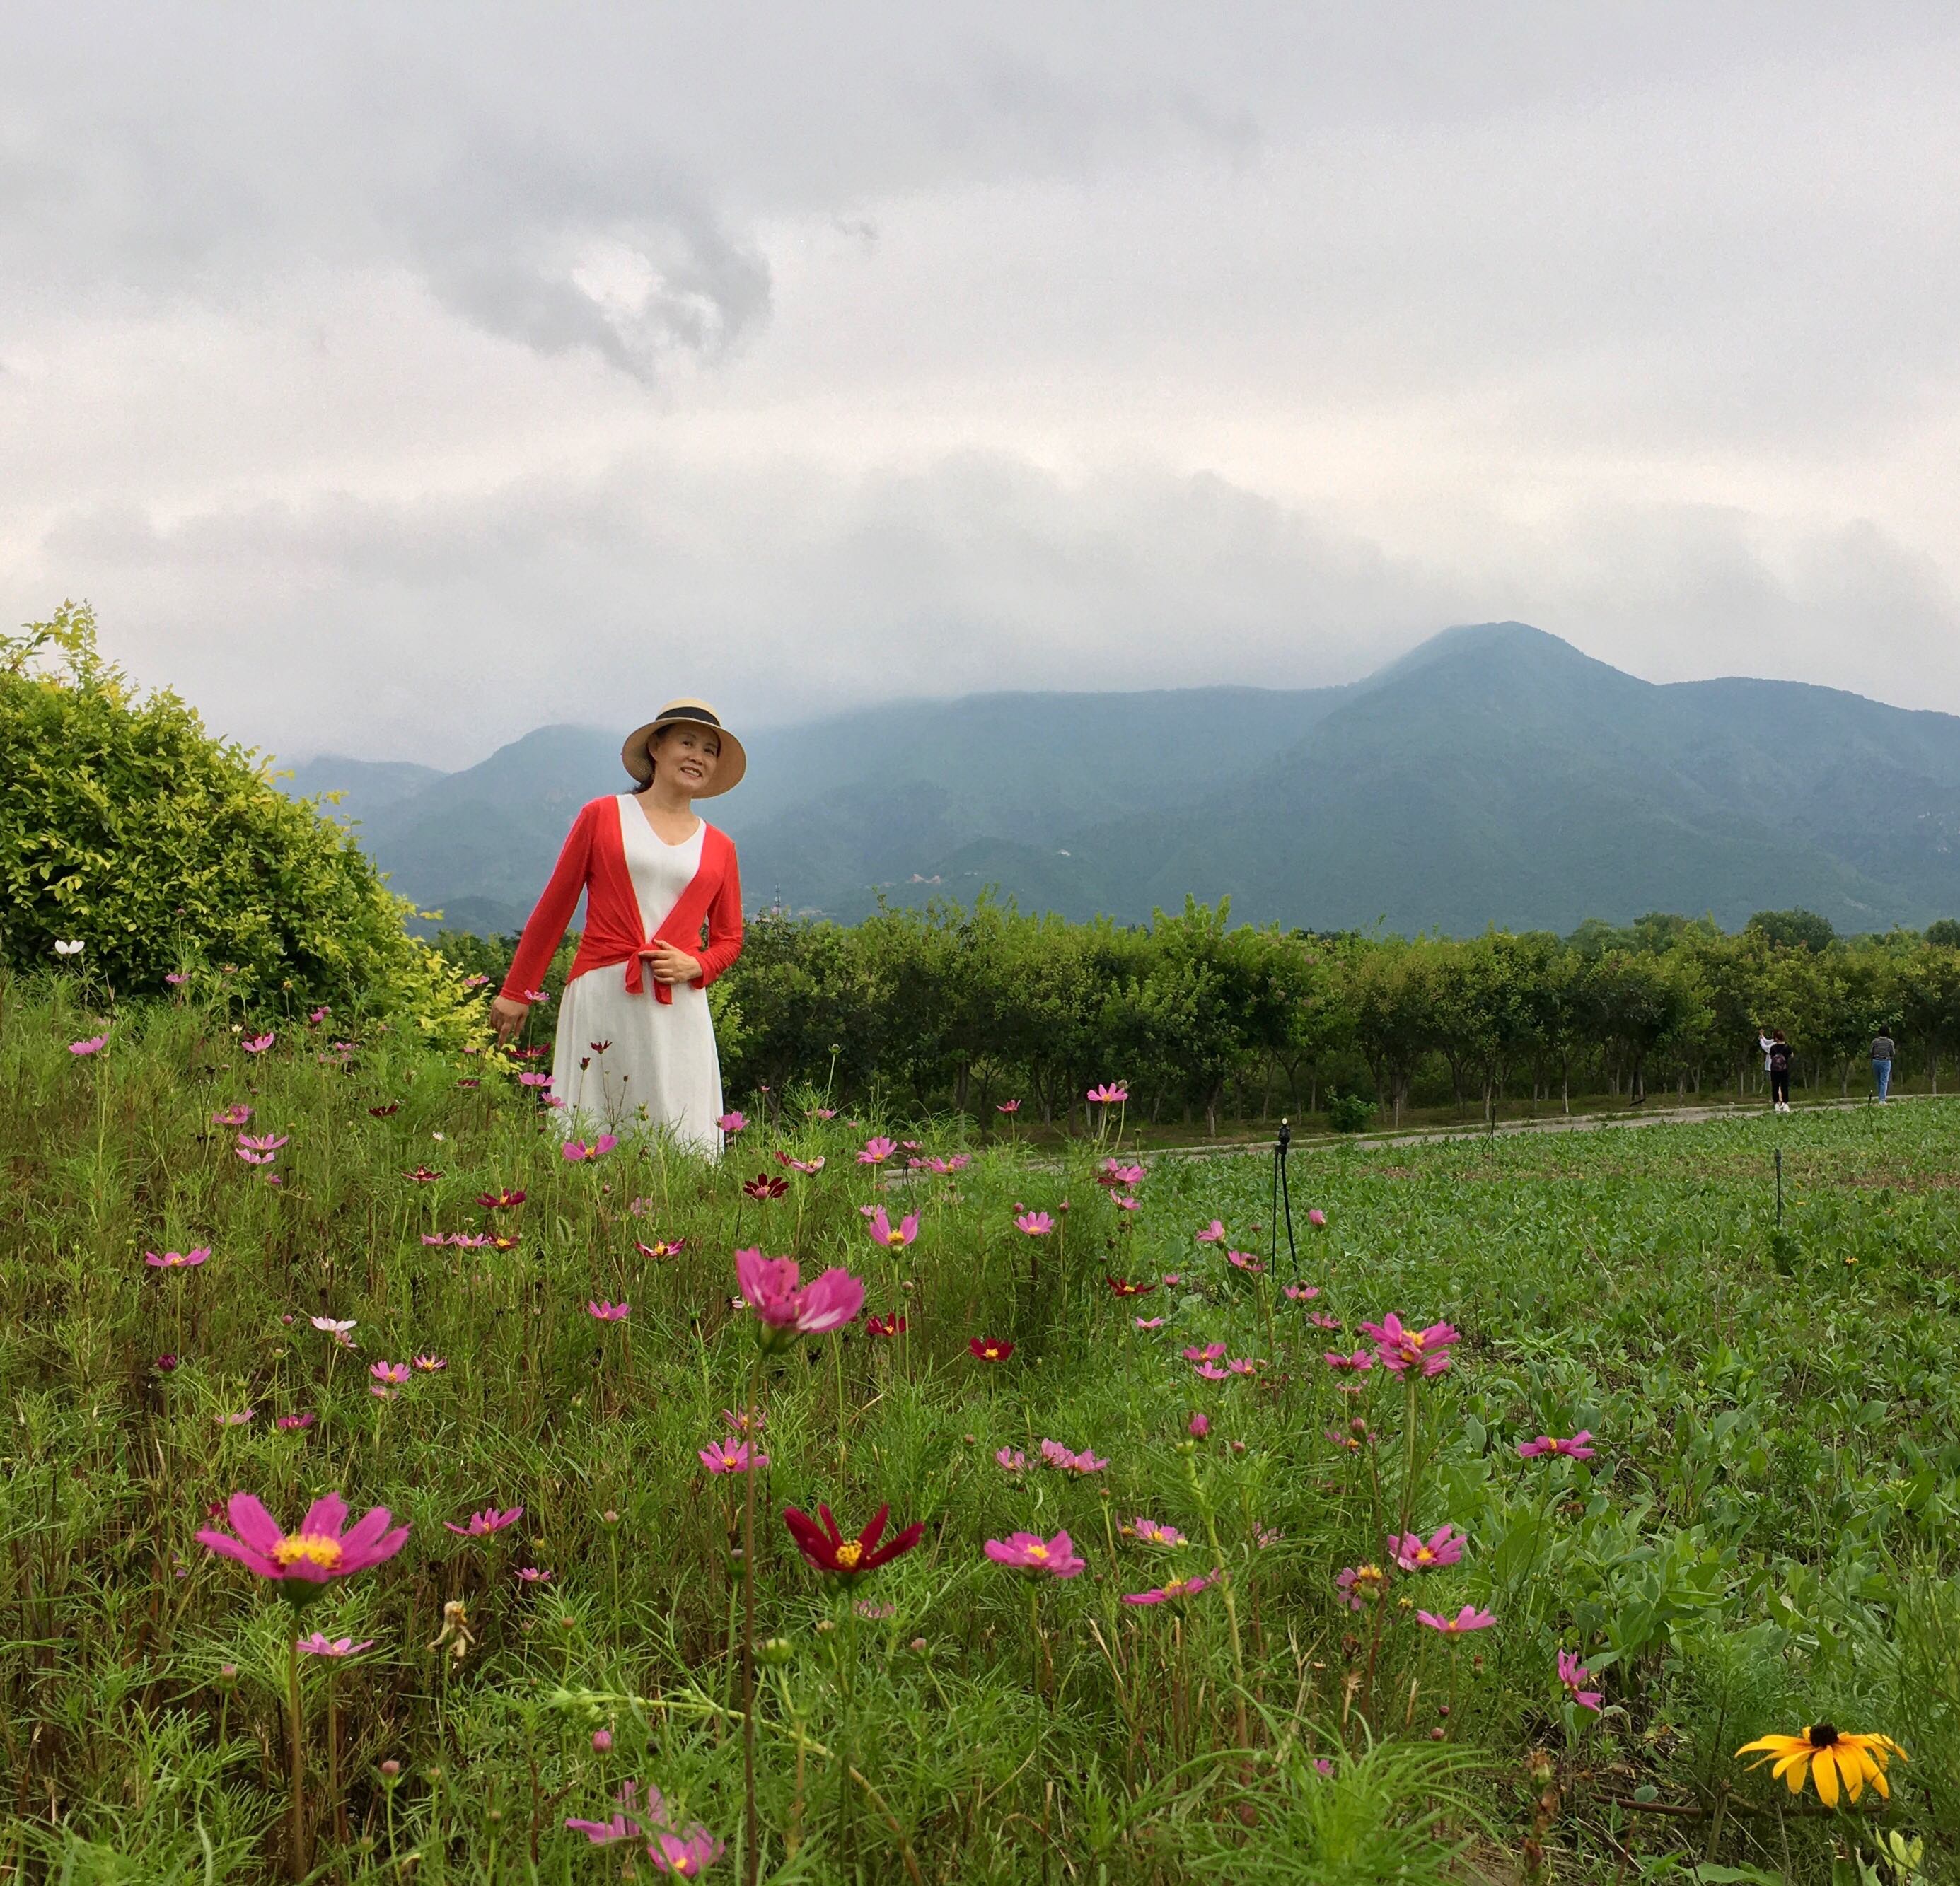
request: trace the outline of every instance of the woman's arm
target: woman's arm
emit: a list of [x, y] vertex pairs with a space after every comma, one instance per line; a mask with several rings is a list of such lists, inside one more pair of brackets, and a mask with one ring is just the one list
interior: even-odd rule
[[742, 951], [743, 933], [738, 863], [733, 847], [729, 846], [726, 873], [709, 905], [708, 914], [708, 943], [697, 954], [702, 970], [693, 986], [705, 988], [732, 965]]
[[501, 994], [507, 1000], [523, 1003], [529, 999], [527, 992], [538, 988], [587, 884], [590, 867], [593, 823], [589, 807], [582, 809], [568, 835], [555, 867], [524, 929]]

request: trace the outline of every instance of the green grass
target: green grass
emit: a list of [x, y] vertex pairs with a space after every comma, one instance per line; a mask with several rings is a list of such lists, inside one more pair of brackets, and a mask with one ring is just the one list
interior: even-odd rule
[[[329, 1489], [412, 1525], [402, 1554], [323, 1597], [304, 1627], [377, 1641], [361, 1659], [304, 1669], [308, 1837], [320, 1878], [565, 1881], [617, 1876], [622, 1859], [563, 1830], [638, 1778], [728, 1841], [718, 1876], [734, 1880], [744, 1805], [739, 1662], [740, 1477], [708, 1476], [696, 1459], [748, 1391], [753, 1325], [730, 1304], [738, 1244], [851, 1267], [908, 1333], [813, 1338], [765, 1365], [768, 1454], [756, 1516], [756, 1636], [775, 1640], [756, 1715], [763, 1877], [784, 1880], [1402, 1881], [1521, 1878], [1535, 1825], [1555, 1878], [1687, 1878], [1690, 1859], [1825, 1881], [1834, 1827], [1733, 1760], [1742, 1741], [1820, 1720], [1895, 1735], [1910, 1754], [1881, 1824], [1960, 1852], [1960, 1393], [1955, 1370], [1957, 1103], [1482, 1143], [1303, 1150], [1291, 1165], [1300, 1262], [1249, 1275], [1194, 1237], [1215, 1216], [1239, 1250], [1271, 1255], [1267, 1158], [1156, 1161], [1128, 1215], [1093, 1181], [1096, 1150], [984, 1147], [952, 1178], [886, 1173], [879, 1198], [922, 1214], [909, 1249], [878, 1250], [859, 1214], [879, 1181], [854, 1157], [874, 1122], [755, 1120], [718, 1170], [634, 1145], [573, 1166], [549, 1118], [505, 1075], [373, 1032], [345, 1065], [312, 1029], [253, 1059], [218, 1019], [184, 1007], [125, 1010], [98, 1058], [66, 1051], [97, 1027], [58, 991], [0, 991], [0, 1730], [8, 1760], [0, 1879], [252, 1881], [285, 1876], [287, 1610], [269, 1588], [195, 1541], [210, 1503], [248, 1490], [288, 1523]], [[842, 1600], [798, 1559], [777, 1515], [824, 1500], [854, 1531], [882, 1503], [924, 1540]], [[1462, 1330], [1452, 1367], [1413, 1395], [1378, 1369], [1348, 1398], [1321, 1355], [1386, 1311]], [[1460, 1566], [1395, 1582], [1380, 1608], [1351, 1614], [1334, 1586], [1405, 1509], [1424, 1533], [1450, 1522], [1472, 1541]], [[1070, 1531], [1089, 1570], [1032, 1592], [982, 1547], [1017, 1528]], [[1004, 1472], [994, 1453], [1052, 1438], [1109, 1459], [1099, 1475]], [[265, 1180], [211, 1116], [236, 1101], [287, 1143]], [[1214, 1341], [1265, 1364], [1255, 1379], [1200, 1381], [1179, 1350]], [[781, 1148], [827, 1164], [770, 1202], [740, 1190]], [[1607, 1697], [1598, 1718], [1564, 1703], [1558, 1650], [1580, 1651]], [[1128, 1607], [1119, 1595], [1221, 1567], [1227, 1579], [1179, 1606]], [[1592, 1461], [1520, 1461], [1519, 1441], [1588, 1429]], [[446, 1358], [388, 1401], [369, 1394], [371, 1363]], [[488, 1505], [525, 1508], [518, 1525], [479, 1541], [443, 1528]], [[1177, 1526], [1195, 1543], [1168, 1554], [1125, 1536], [1137, 1515]], [[1490, 1608], [1493, 1628], [1448, 1640], [1415, 1615]], [[520, 1232], [510, 1252], [422, 1243], [495, 1225]], [[958, 1125], [893, 1122], [933, 1153], [962, 1150]], [[144, 1252], [210, 1245], [201, 1269], [158, 1273]], [[313, 1329], [313, 1315], [357, 1319], [355, 1355]], [[1121, 1302], [1106, 1274], [1183, 1281]], [[1061, 1217], [1044, 1240], [1013, 1228], [1017, 1204]], [[329, 1671], [344, 1836], [327, 1777]], [[977, 1363], [974, 1335], [1012, 1338], [1011, 1361]], [[1785, 1223], [1777, 1232], [1772, 1153], [1784, 1150]], [[632, 1304], [623, 1325], [587, 1316], [597, 1297]], [[514, 1212], [475, 1202], [501, 1186], [527, 1193]], [[1272, 1287], [1297, 1276], [1323, 1292], [1306, 1306]], [[469, 1643], [437, 1642], [454, 1602]]]

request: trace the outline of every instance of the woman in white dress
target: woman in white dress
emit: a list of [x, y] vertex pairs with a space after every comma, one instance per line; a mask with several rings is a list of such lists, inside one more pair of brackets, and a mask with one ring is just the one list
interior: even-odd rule
[[575, 1133], [648, 1127], [688, 1150], [717, 1156], [722, 1148], [723, 1089], [705, 988], [737, 957], [743, 943], [739, 871], [733, 843], [692, 810], [693, 800], [729, 790], [746, 769], [743, 749], [704, 702], [675, 701], [626, 739], [621, 757], [638, 790], [590, 801], [578, 815], [550, 880], [526, 926], [504, 988], [491, 1007], [500, 1045], [520, 1026], [581, 894], [587, 898], [586, 926], [562, 996], [554, 1048], [552, 1095]]

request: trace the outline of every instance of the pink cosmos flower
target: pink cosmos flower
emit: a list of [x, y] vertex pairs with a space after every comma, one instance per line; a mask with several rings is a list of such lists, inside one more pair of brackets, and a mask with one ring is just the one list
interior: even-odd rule
[[1307, 1220], [1311, 1226], [1316, 1229], [1323, 1229], [1328, 1222], [1324, 1211], [1318, 1208], [1309, 1209], [1307, 1216]]
[[1162, 1315], [1148, 1318], [1138, 1317], [1134, 1318], [1134, 1327], [1140, 1331], [1156, 1329], [1163, 1326], [1166, 1320]]
[[1213, 1362], [1223, 1359], [1227, 1353], [1227, 1345], [1220, 1341], [1200, 1347], [1187, 1347], [1181, 1353], [1185, 1359], [1194, 1363]]
[[697, 1823], [682, 1831], [660, 1830], [654, 1834], [647, 1848], [648, 1856], [655, 1871], [684, 1879], [695, 1878], [721, 1859], [725, 1849], [724, 1843]]
[[282, 1431], [302, 1431], [313, 1426], [317, 1417], [312, 1411], [301, 1414], [276, 1417], [275, 1425], [276, 1429]]
[[1431, 1571], [1456, 1565], [1462, 1560], [1466, 1537], [1447, 1524], [1434, 1532], [1426, 1542], [1413, 1532], [1390, 1537], [1387, 1543], [1388, 1553], [1401, 1570], [1412, 1573]]
[[711, 1473], [719, 1474], [750, 1471], [752, 1468], [767, 1468], [770, 1458], [765, 1454], [752, 1451], [749, 1442], [730, 1436], [713, 1446], [698, 1450], [698, 1457]]
[[1386, 1573], [1373, 1563], [1367, 1563], [1344, 1568], [1337, 1575], [1335, 1582], [1348, 1608], [1357, 1613], [1363, 1609], [1365, 1605], [1381, 1597], [1387, 1589], [1389, 1582]]
[[1134, 1196], [1112, 1193], [1110, 1196], [1112, 1204], [1118, 1210], [1127, 1212], [1133, 1212], [1141, 1209], [1141, 1201]]
[[1228, 1263], [1237, 1268], [1255, 1274], [1262, 1273], [1266, 1267], [1252, 1254], [1228, 1249], [1227, 1255]]
[[1105, 1159], [1096, 1176], [1098, 1183], [1113, 1189], [1132, 1187], [1141, 1182], [1145, 1175], [1145, 1169], [1140, 1164], [1123, 1162], [1113, 1157]]
[[239, 1127], [248, 1123], [253, 1115], [253, 1108], [242, 1103], [237, 1103], [212, 1116], [212, 1124], [234, 1127]]
[[581, 1140], [569, 1140], [562, 1146], [562, 1156], [569, 1163], [593, 1161], [609, 1152], [619, 1143], [617, 1135], [602, 1133], [590, 1144]]
[[527, 989], [523, 992], [523, 1000], [528, 1003], [544, 1003], [552, 999], [549, 992], [541, 989]]
[[1086, 1561], [1074, 1552], [1070, 1535], [1064, 1530], [1046, 1541], [1036, 1535], [1017, 1531], [1004, 1541], [990, 1539], [985, 1542], [985, 1553], [993, 1561], [1015, 1570], [1062, 1579], [1072, 1578], [1086, 1568]]
[[1019, 1474], [1026, 1471], [1027, 1461], [1025, 1454], [1020, 1451], [1004, 1446], [996, 1452], [994, 1458], [999, 1465], [1010, 1474]]
[[266, 1032], [241, 1042], [243, 1051], [255, 1055], [262, 1054], [272, 1046], [276, 1038], [275, 1033]]
[[312, 1326], [329, 1336], [339, 1346], [352, 1350], [355, 1346], [350, 1334], [358, 1325], [355, 1319], [336, 1319], [316, 1315], [310, 1318]]
[[810, 1110], [812, 1115], [819, 1119], [826, 1121], [837, 1117], [838, 1109], [818, 1106]]
[[1234, 1375], [1249, 1376], [1255, 1373], [1260, 1365], [1255, 1358], [1227, 1358], [1226, 1366], [1228, 1372]]
[[421, 1234], [421, 1242], [424, 1246], [440, 1248], [447, 1245], [447, 1239], [444, 1234]]
[[1284, 1294], [1288, 1299], [1297, 1302], [1311, 1301], [1321, 1295], [1320, 1287], [1295, 1283], [1284, 1286]]
[[1227, 1232], [1221, 1221], [1214, 1217], [1208, 1227], [1196, 1234], [1196, 1241], [1201, 1243], [1221, 1243], [1227, 1241]]
[[1182, 1280], [1180, 1273], [1166, 1273], [1163, 1275], [1163, 1283], [1166, 1288], [1175, 1289], [1181, 1284]]
[[1581, 1686], [1596, 1679], [1589, 1671], [1583, 1666], [1577, 1653], [1563, 1651], [1558, 1653], [1558, 1679], [1573, 1702], [1582, 1708], [1598, 1713], [1602, 1706], [1603, 1692], [1586, 1690]]
[[1193, 1412], [1188, 1424], [1188, 1431], [1194, 1437], [1201, 1440], [1208, 1436], [1210, 1424], [1208, 1416], [1201, 1412]]
[[462, 1248], [479, 1248], [491, 1245], [494, 1241], [491, 1234], [485, 1233], [469, 1234], [455, 1232], [448, 1235], [445, 1242], [451, 1247]]
[[807, 1285], [800, 1283], [799, 1267], [794, 1258], [765, 1258], [758, 1248], [736, 1253], [737, 1278], [741, 1294], [768, 1331], [787, 1335], [822, 1334], [856, 1320], [862, 1309], [866, 1291], [863, 1283], [841, 1267], [831, 1267]]
[[1145, 1519], [1140, 1515], [1134, 1519], [1125, 1529], [1141, 1544], [1166, 1547], [1174, 1547], [1185, 1544], [1185, 1536], [1172, 1526]]
[[1453, 1619], [1446, 1619], [1427, 1611], [1418, 1611], [1417, 1615], [1421, 1623], [1444, 1634], [1458, 1634], [1487, 1628], [1495, 1624], [1494, 1614], [1465, 1604]]
[[78, 1057], [91, 1056], [97, 1053], [105, 1046], [109, 1037], [105, 1034], [69, 1044], [68, 1049], [70, 1053]]
[[147, 1251], [144, 1258], [147, 1266], [160, 1268], [196, 1267], [205, 1263], [212, 1255], [209, 1247], [197, 1247], [184, 1252], [170, 1251], [161, 1254]]
[[870, 1166], [880, 1166], [897, 1150], [896, 1142], [886, 1136], [877, 1135], [867, 1139], [863, 1149], [857, 1156], [857, 1162]]
[[1013, 1221], [1017, 1228], [1029, 1236], [1034, 1236], [1048, 1235], [1054, 1229], [1055, 1220], [1046, 1212], [1028, 1211], [1016, 1217]]
[[555, 1576], [551, 1570], [529, 1566], [518, 1568], [515, 1575], [520, 1582], [528, 1585], [550, 1581]]
[[1329, 1366], [1338, 1372], [1361, 1372], [1373, 1369], [1375, 1360], [1367, 1351], [1358, 1350], [1350, 1355], [1335, 1352], [1324, 1352], [1325, 1360]]
[[1018, 1098], [1001, 1103], [997, 1103], [996, 1111], [1001, 1113], [1011, 1115], [1018, 1112], [1021, 1104]]
[[810, 1160], [799, 1159], [779, 1151], [775, 1156], [785, 1166], [807, 1175], [812, 1175], [824, 1169], [826, 1160], [821, 1155]]
[[234, 1149], [237, 1157], [247, 1164], [262, 1166], [272, 1163], [277, 1159], [275, 1153], [256, 1151], [241, 1146]]
[[268, 1155], [273, 1153], [288, 1143], [289, 1136], [269, 1134], [257, 1136], [240, 1134], [237, 1137], [237, 1148]]
[[294, 1533], [285, 1534], [256, 1497], [241, 1492], [231, 1495], [226, 1510], [237, 1536], [210, 1528], [199, 1530], [196, 1537], [213, 1551], [235, 1560], [263, 1579], [316, 1586], [365, 1570], [395, 1556], [407, 1541], [409, 1526], [389, 1529], [391, 1515], [387, 1508], [373, 1508], [350, 1530], [344, 1530], [348, 1509], [337, 1493], [315, 1500]]
[[1309, 1313], [1308, 1320], [1312, 1325], [1325, 1331], [1337, 1331], [1341, 1327], [1340, 1319], [1327, 1312], [1316, 1312]]
[[1171, 1580], [1166, 1585], [1140, 1593], [1121, 1595], [1121, 1602], [1141, 1606], [1176, 1602], [1196, 1595], [1217, 1582], [1215, 1576], [1200, 1576]]
[[1569, 1439], [1542, 1435], [1534, 1440], [1518, 1444], [1517, 1452], [1520, 1458], [1528, 1459], [1542, 1455], [1563, 1455], [1580, 1460], [1592, 1458], [1596, 1450], [1589, 1444], [1592, 1439], [1591, 1430], [1583, 1430]]
[[1218, 1368], [1214, 1363], [1207, 1361], [1195, 1365], [1195, 1372], [1202, 1379], [1215, 1382], [1222, 1382], [1230, 1379], [1227, 1371]]
[[729, 1112], [718, 1117], [715, 1122], [717, 1127], [724, 1135], [731, 1136], [743, 1131], [747, 1124], [746, 1118], [740, 1112], [736, 1111]]
[[445, 1370], [448, 1365], [447, 1359], [429, 1353], [416, 1354], [412, 1359], [412, 1366], [415, 1371], [427, 1374], [432, 1374]]
[[1450, 1366], [1449, 1347], [1460, 1339], [1460, 1332], [1447, 1322], [1437, 1322], [1419, 1331], [1404, 1326], [1398, 1315], [1392, 1312], [1379, 1324], [1364, 1322], [1359, 1326], [1360, 1333], [1375, 1341], [1376, 1357], [1380, 1365], [1398, 1375], [1414, 1368], [1425, 1378], [1439, 1374]]
[[1093, 1104], [1111, 1105], [1126, 1102], [1129, 1096], [1126, 1086], [1107, 1083], [1087, 1089], [1086, 1099]]
[[348, 1637], [331, 1640], [317, 1630], [308, 1636], [296, 1640], [296, 1648], [301, 1653], [337, 1659], [358, 1655], [372, 1647], [376, 1640], [365, 1640], [358, 1643]]
[[394, 1398], [410, 1379], [410, 1369], [407, 1364], [377, 1361], [371, 1366], [369, 1373], [374, 1379], [370, 1388], [371, 1395], [385, 1400]]
[[164, 978], [167, 984], [173, 988], [180, 987], [188, 982], [189, 978], [187, 974], [179, 972], [167, 972]]
[[937, 1175], [946, 1176], [964, 1169], [971, 1162], [971, 1156], [964, 1153], [948, 1156], [933, 1156], [923, 1161], [924, 1167]]
[[519, 1073], [517, 1078], [520, 1084], [526, 1087], [540, 1088], [551, 1086], [553, 1077], [550, 1073], [531, 1070], [523, 1070]]
[[241, 1411], [221, 1414], [215, 1417], [217, 1423], [221, 1426], [241, 1426], [250, 1423], [254, 1417], [256, 1411], [253, 1408], [247, 1407]]
[[595, 1319], [604, 1321], [619, 1321], [625, 1320], [630, 1316], [631, 1307], [629, 1303], [623, 1302], [616, 1304], [605, 1300], [588, 1301], [587, 1306], [588, 1315]]
[[1102, 1471], [1110, 1464], [1107, 1459], [1097, 1458], [1090, 1449], [1077, 1454], [1063, 1444], [1045, 1438], [1040, 1443], [1039, 1451], [1044, 1461], [1052, 1468], [1081, 1475]]
[[870, 1220], [869, 1230], [875, 1242], [894, 1249], [908, 1245], [915, 1238], [918, 1222], [918, 1212], [908, 1213], [895, 1227], [891, 1223], [883, 1205], [875, 1207]]
[[524, 1516], [522, 1506], [513, 1506], [500, 1512], [494, 1506], [488, 1506], [479, 1513], [470, 1513], [469, 1525], [457, 1525], [447, 1519], [443, 1523], [443, 1532], [453, 1533], [460, 1539], [488, 1539], [491, 1533], [501, 1533], [507, 1525], [514, 1525]]

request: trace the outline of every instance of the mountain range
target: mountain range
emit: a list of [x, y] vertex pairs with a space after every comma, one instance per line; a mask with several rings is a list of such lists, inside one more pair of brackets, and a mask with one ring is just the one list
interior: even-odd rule
[[[1316, 689], [995, 693], [861, 709], [746, 737], [750, 767], [740, 789], [705, 808], [739, 846], [746, 902], [854, 920], [886, 901], [970, 900], [988, 885], [1027, 908], [1141, 921], [1156, 907], [1230, 897], [1234, 918], [1303, 927], [1473, 933], [1488, 926], [1569, 930], [1588, 916], [1623, 922], [1651, 909], [1708, 914], [1732, 928], [1762, 908], [1809, 907], [1852, 933], [1960, 912], [1960, 717], [1898, 708], [1815, 685], [1741, 679], [1656, 685], [1630, 676], [1523, 623], [1450, 628], [1360, 682]], [[460, 772], [322, 755], [281, 782], [293, 794], [342, 793], [335, 809], [402, 892], [456, 928], [503, 932], [521, 927], [582, 802], [629, 786], [617, 757], [621, 730], [543, 727]]]

